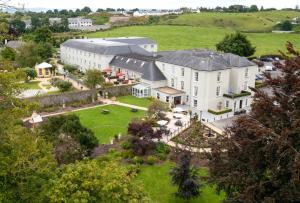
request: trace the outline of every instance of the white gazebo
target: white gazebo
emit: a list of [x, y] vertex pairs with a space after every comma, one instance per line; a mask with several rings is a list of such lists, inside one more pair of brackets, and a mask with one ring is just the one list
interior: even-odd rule
[[150, 97], [151, 95], [151, 89], [149, 84], [143, 83], [139, 83], [141, 84], [138, 84], [132, 87], [132, 95], [139, 98]]
[[38, 77], [51, 77], [51, 71], [52, 65], [48, 63], [44, 62], [35, 66], [35, 69], [37, 73]]

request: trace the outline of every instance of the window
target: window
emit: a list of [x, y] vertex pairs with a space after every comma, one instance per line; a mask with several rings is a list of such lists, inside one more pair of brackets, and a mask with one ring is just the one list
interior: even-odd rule
[[226, 101], [226, 108], [229, 108], [229, 101]]
[[147, 45], [144, 45], [144, 48], [147, 49]]
[[175, 68], [176, 67], [172, 66], [172, 73], [175, 74]]
[[166, 102], [169, 102], [169, 96], [166, 96]]
[[181, 81], [181, 90], [184, 90], [184, 81]]
[[190, 101], [189, 100], [189, 96], [187, 94], [186, 98], [186, 102]]
[[197, 100], [194, 100], [194, 107], [197, 107]]
[[248, 77], [249, 69], [247, 67], [245, 70], [245, 77]]
[[101, 68], [101, 64], [98, 64], [98, 68]]
[[194, 95], [195, 97], [198, 96], [198, 87], [196, 85], [194, 88]]
[[246, 99], [245, 105], [248, 106], [248, 99]]
[[218, 86], [216, 90], [216, 96], [220, 96], [220, 86]]
[[184, 76], [184, 68], [181, 68], [181, 76]]
[[248, 82], [246, 80], [244, 83], [244, 90], [247, 91], [248, 89]]
[[42, 69], [39, 69], [39, 75], [42, 75]]
[[48, 75], [49, 75], [49, 69], [47, 67], [45, 70], [45, 74]]
[[217, 77], [217, 82], [220, 82], [221, 80], [221, 72], [218, 72]]
[[160, 95], [161, 94], [157, 93], [157, 99], [160, 99]]
[[194, 78], [196, 82], [197, 80], [198, 82], [198, 75], [199, 77], [198, 72], [195, 72]]
[[172, 77], [171, 82], [171, 86], [174, 87], [174, 79]]
[[154, 45], [152, 43], [151, 48], [154, 48]]
[[237, 104], [235, 100], [234, 105], [234, 111], [236, 108], [236, 104]]

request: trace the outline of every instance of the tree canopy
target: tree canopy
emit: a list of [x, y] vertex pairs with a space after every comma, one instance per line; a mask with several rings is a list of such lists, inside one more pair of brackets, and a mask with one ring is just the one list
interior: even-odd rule
[[210, 164], [210, 170], [212, 178], [217, 184], [219, 189], [223, 189], [227, 194], [227, 202], [244, 202], [248, 203], [273, 202], [298, 202], [300, 195], [300, 141], [299, 137], [300, 133], [300, 69], [300, 57], [299, 52], [295, 51], [292, 45], [289, 42], [287, 46], [288, 51], [287, 55], [282, 53], [282, 57], [286, 59], [285, 63], [277, 62], [276, 67], [283, 73], [273, 78], [269, 73], [265, 73], [266, 79], [263, 84], [273, 93], [269, 93], [261, 89], [252, 89], [255, 93], [254, 100], [251, 113], [237, 119], [234, 123], [220, 139], [213, 146]]
[[67, 166], [63, 168], [58, 176], [58, 178], [53, 181], [53, 186], [49, 192], [48, 196], [51, 202], [62, 202], [62, 198], [66, 202], [101, 202], [122, 203], [133, 202], [131, 203], [145, 202], [149, 202], [140, 185], [136, 183], [133, 179], [136, 175], [136, 172], [116, 163], [110, 162], [102, 162], [95, 160], [86, 162], [79, 162]]
[[216, 45], [216, 47], [218, 51], [222, 51], [226, 53], [230, 53], [235, 54], [241, 56], [246, 56], [244, 57], [252, 56], [255, 52], [255, 50], [256, 48], [252, 46], [251, 42], [247, 39], [246, 35], [244, 35], [242, 34], [238, 32], [234, 34], [230, 34], [226, 35], [224, 39]]
[[94, 89], [99, 85], [102, 85], [104, 81], [104, 78], [101, 71], [96, 69], [90, 69], [86, 71], [86, 78], [85, 83], [89, 88]]

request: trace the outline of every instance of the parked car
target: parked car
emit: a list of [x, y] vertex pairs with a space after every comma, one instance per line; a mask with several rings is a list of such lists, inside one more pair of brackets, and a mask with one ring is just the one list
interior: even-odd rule
[[263, 76], [259, 74], [257, 74], [255, 80], [262, 80], [263, 78]]
[[264, 57], [260, 58], [261, 61], [266, 62], [272, 62], [275, 60], [273, 58], [269, 57]]

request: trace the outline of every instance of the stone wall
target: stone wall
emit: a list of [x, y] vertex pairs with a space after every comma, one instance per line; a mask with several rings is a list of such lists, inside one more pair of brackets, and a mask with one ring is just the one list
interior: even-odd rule
[[[86, 91], [73, 92], [60, 94], [50, 95], [40, 96], [29, 98], [23, 99], [31, 102], [35, 102], [39, 103], [42, 107], [55, 106], [61, 106], [64, 104], [81, 101], [88, 100], [92, 101], [93, 90], [84, 90]], [[117, 96], [130, 95], [131, 93], [131, 87], [134, 85], [122, 85], [120, 86], [115, 86], [103, 88], [97, 90], [100, 96], [105, 96], [107, 91], [109, 97], [115, 96], [116, 98]]]

